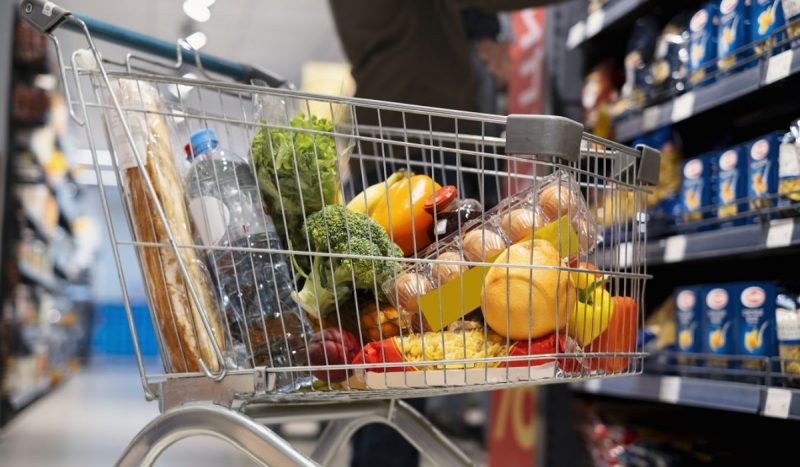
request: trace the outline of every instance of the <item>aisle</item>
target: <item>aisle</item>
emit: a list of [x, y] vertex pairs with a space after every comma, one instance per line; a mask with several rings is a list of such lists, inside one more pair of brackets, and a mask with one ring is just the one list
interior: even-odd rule
[[[149, 421], [157, 415], [157, 405], [144, 400], [133, 360], [112, 364], [95, 365], [82, 371], [53, 393], [28, 408], [0, 434], [0, 467], [34, 466], [39, 467], [105, 467], [112, 466], [131, 438]], [[205, 437], [181, 441], [166, 452], [155, 465], [175, 467], [241, 467], [254, 465], [248, 458], [216, 439]], [[293, 440], [300, 449], [310, 450], [314, 445], [308, 440]], [[335, 465], [346, 465], [349, 453], [344, 449]]]

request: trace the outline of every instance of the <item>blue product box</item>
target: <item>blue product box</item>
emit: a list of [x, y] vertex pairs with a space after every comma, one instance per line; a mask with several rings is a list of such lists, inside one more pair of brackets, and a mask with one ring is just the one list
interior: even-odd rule
[[[714, 203], [717, 207], [715, 214], [718, 219], [722, 219], [736, 216], [748, 210], [748, 204], [746, 200], [748, 192], [748, 160], [744, 153], [744, 147], [737, 146], [724, 151], [716, 158], [714, 176], [716, 180], [713, 184], [713, 193]], [[738, 217], [729, 221], [722, 222], [718, 225], [721, 228], [748, 223], [746, 217]]]
[[712, 218], [712, 213], [709, 209], [713, 202], [714, 166], [715, 154], [710, 154], [683, 161], [681, 167], [681, 185], [680, 189], [681, 207], [683, 214], [683, 223], [694, 222]]
[[698, 353], [702, 352], [702, 287], [682, 287], [675, 290], [675, 295], [676, 341], [678, 349], [682, 352], [691, 353]]
[[[774, 132], [749, 142], [744, 145], [748, 161], [748, 188], [747, 195], [750, 199], [750, 209], [764, 209], [776, 206], [779, 183], [780, 147], [783, 136], [781, 132]], [[767, 217], [776, 217], [774, 212]]]
[[783, 6], [781, 1], [771, 0], [751, 0], [750, 13], [750, 42], [757, 42], [767, 40], [777, 30], [783, 28], [785, 24], [784, 11]]
[[[777, 292], [774, 284], [769, 282], [734, 283], [731, 292], [737, 309], [736, 313], [737, 327], [736, 334], [737, 354], [747, 356], [771, 357], [777, 355], [775, 314]], [[745, 361], [742, 366], [759, 368], [765, 366], [760, 361]]]
[[711, 2], [693, 15], [689, 24], [689, 66], [690, 80], [692, 84], [699, 84], [715, 71], [713, 66], [706, 67], [717, 59], [717, 41], [719, 17], [716, 3]]
[[720, 0], [719, 7], [718, 48], [717, 55], [719, 57], [718, 68], [722, 71], [730, 69], [743, 59], [750, 55], [752, 51], [747, 50], [736, 52], [748, 44], [750, 39], [750, 20], [746, 0]]
[[736, 355], [737, 346], [738, 324], [736, 318], [735, 298], [731, 294], [731, 287], [727, 285], [706, 286], [703, 291], [703, 312], [702, 321], [703, 353], [720, 355], [720, 358], [709, 358], [705, 363], [710, 366], [727, 367], [731, 364], [728, 359], [721, 356]]

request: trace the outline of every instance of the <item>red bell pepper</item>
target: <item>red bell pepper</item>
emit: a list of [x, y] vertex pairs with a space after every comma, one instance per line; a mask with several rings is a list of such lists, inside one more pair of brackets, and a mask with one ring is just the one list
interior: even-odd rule
[[[572, 353], [580, 352], [579, 348], [572, 339], [561, 333], [556, 340], [556, 333], [528, 341], [519, 341], [511, 345], [509, 349], [509, 356], [529, 356], [547, 354]], [[554, 357], [544, 359], [520, 360], [507, 362], [500, 365], [502, 367], [517, 367], [538, 366], [555, 361]], [[582, 368], [580, 360], [574, 357], [558, 358], [559, 369], [569, 372], [578, 372]]]
[[[353, 364], [372, 364], [395, 363], [402, 363], [404, 359], [397, 346], [396, 341], [394, 337], [375, 342], [371, 342], [363, 346], [360, 352], [355, 356], [351, 362]], [[379, 372], [402, 372], [405, 368], [401, 366], [395, 366], [393, 367], [369, 368], [366, 371]]]
[[[584, 351], [588, 352], [608, 353], [619, 352], [635, 352], [638, 324], [638, 309], [636, 301], [629, 297], [618, 296], [611, 299], [614, 304], [614, 312], [610, 319], [608, 328], [588, 345]], [[605, 356], [607, 357], [591, 357], [587, 363], [590, 369], [597, 370], [602, 370], [609, 373], [620, 373], [627, 369], [630, 358], [625, 356], [619, 357]]]

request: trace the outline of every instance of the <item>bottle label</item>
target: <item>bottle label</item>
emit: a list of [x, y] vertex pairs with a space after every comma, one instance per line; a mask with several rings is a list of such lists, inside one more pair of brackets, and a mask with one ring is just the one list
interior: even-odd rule
[[217, 198], [208, 196], [202, 196], [197, 198], [192, 199], [189, 204], [189, 209], [199, 235], [204, 245], [217, 245], [222, 239], [226, 232], [228, 224], [230, 220], [230, 213], [226, 205]]

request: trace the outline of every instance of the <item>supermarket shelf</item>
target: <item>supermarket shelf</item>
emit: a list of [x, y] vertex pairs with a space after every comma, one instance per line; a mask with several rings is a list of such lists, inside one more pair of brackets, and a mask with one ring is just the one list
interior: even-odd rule
[[736, 255], [761, 251], [769, 249], [790, 247], [800, 245], [800, 218], [772, 220], [769, 224], [758, 223], [732, 227], [709, 231], [674, 236], [659, 240], [652, 240], [648, 242], [645, 252], [647, 265], [653, 265], [673, 263], [716, 257]]
[[641, 6], [649, 2], [647, 0], [618, 0], [595, 12], [573, 25], [568, 32], [567, 41], [567, 49], [574, 49], [582, 45], [587, 41], [616, 23], [622, 19], [632, 14]]
[[697, 407], [763, 415], [773, 417], [800, 420], [800, 389], [776, 388], [760, 385], [695, 378], [672, 376], [641, 375], [629, 377], [589, 380], [579, 383], [573, 383], [572, 388], [582, 392], [606, 396], [667, 403]]
[[30, 388], [20, 393], [11, 395], [9, 398], [9, 402], [12, 408], [16, 411], [21, 410], [40, 397], [44, 395], [52, 389], [52, 386], [50, 378], [42, 378]]
[[40, 220], [36, 218], [34, 214], [30, 213], [28, 209], [23, 208], [23, 212], [26, 220], [28, 224], [37, 236], [42, 240], [49, 243], [52, 239], [53, 235], [47, 231]]
[[648, 132], [670, 124], [680, 122], [741, 98], [784, 78], [800, 74], [800, 51], [790, 50], [772, 57], [764, 63], [718, 79], [713, 83], [698, 88], [683, 94], [663, 104], [648, 107], [640, 114], [622, 120], [615, 124], [615, 137], [621, 141], [630, 141]]
[[18, 264], [18, 268], [21, 276], [31, 282], [42, 286], [52, 292], [58, 292], [58, 285], [55, 277], [51, 273], [50, 275], [41, 272], [32, 266], [21, 260]]

